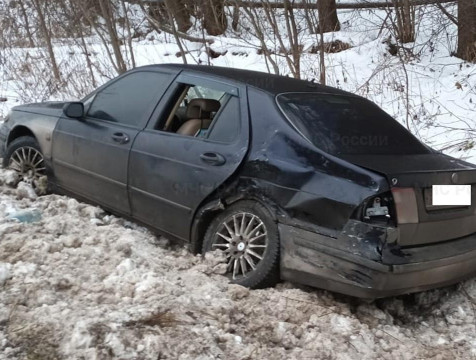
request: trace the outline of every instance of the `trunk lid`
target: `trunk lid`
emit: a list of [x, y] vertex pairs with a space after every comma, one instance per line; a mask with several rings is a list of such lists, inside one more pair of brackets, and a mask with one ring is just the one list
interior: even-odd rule
[[[429, 154], [401, 155], [394, 156], [386, 155], [354, 155], [342, 156], [345, 160], [357, 165], [384, 175], [392, 188], [413, 188], [415, 193], [418, 216], [418, 221], [414, 223], [397, 224], [400, 232], [399, 244], [403, 246], [411, 246], [451, 240], [467, 236], [476, 232], [476, 165], [439, 153], [434, 152]], [[471, 206], [432, 206], [432, 185], [471, 185]]]
[[476, 165], [436, 152], [430, 152], [426, 154], [402, 155], [345, 155], [339, 156], [343, 159], [354, 164], [379, 173], [386, 176], [391, 186], [423, 188], [435, 185], [470, 184], [476, 183]]

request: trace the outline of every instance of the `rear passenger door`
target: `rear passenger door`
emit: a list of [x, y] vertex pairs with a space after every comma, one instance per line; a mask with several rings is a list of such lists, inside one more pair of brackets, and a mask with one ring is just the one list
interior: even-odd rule
[[[169, 90], [166, 97], [169, 101], [162, 101], [145, 130], [139, 133], [131, 151], [129, 174], [129, 184], [133, 217], [174, 236], [185, 240], [189, 239], [191, 223], [197, 207], [214, 191], [237, 170], [247, 152], [249, 140], [249, 127], [246, 88], [226, 84], [188, 75], [181, 75]], [[186, 95], [183, 91], [184, 86], [188, 88], [196, 86], [200, 93], [211, 94], [206, 97], [218, 99], [217, 92], [224, 93], [220, 98], [221, 105], [209, 128], [192, 136], [181, 135], [169, 130], [165, 132], [165, 123], [173, 117], [173, 112], [178, 110]]]
[[133, 142], [139, 131], [143, 129], [159, 100], [173, 79], [172, 75], [155, 71], [145, 71], [141, 70], [127, 74], [107, 84], [85, 102], [86, 117], [80, 120], [63, 117], [59, 120], [53, 135], [53, 163], [56, 183], [62, 188], [111, 209], [126, 214], [130, 214], [130, 208], [127, 187], [129, 153]]

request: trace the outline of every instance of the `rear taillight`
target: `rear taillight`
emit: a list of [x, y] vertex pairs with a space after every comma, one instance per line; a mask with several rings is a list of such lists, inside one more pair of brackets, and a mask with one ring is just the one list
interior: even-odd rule
[[387, 205], [384, 200], [383, 202], [381, 197], [376, 197], [375, 196], [369, 204], [369, 206], [365, 209], [365, 213], [364, 215], [365, 219], [369, 219], [377, 217], [384, 217], [388, 218], [390, 217], [388, 205]]
[[415, 192], [413, 188], [392, 188], [392, 193], [395, 205], [398, 224], [418, 223], [419, 221], [417, 203], [416, 196]]
[[392, 193], [388, 192], [367, 199], [362, 205], [359, 209], [355, 216], [359, 216], [364, 220], [362, 221], [381, 224], [392, 224], [395, 216]]

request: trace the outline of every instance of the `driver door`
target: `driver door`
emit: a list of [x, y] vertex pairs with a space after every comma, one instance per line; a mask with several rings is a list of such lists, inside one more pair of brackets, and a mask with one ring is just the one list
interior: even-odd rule
[[137, 71], [125, 75], [109, 83], [86, 102], [85, 106], [87, 113], [84, 119], [79, 120], [62, 117], [58, 122], [53, 135], [52, 160], [56, 183], [60, 188], [92, 201], [112, 210], [129, 215], [130, 209], [127, 187], [129, 153], [134, 140], [139, 132], [144, 128], [154, 108], [173, 78], [171, 74], [152, 71]]

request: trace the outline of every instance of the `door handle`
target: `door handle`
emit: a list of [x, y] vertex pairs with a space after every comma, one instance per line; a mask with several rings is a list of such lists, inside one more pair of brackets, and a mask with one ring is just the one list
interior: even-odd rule
[[129, 140], [130, 140], [128, 135], [124, 133], [120, 132], [117, 132], [112, 135], [113, 142], [114, 141], [121, 144], [125, 144], [129, 142]]
[[204, 162], [211, 165], [215, 166], [219, 166], [225, 164], [226, 160], [221, 154], [211, 152], [207, 152], [200, 155], [200, 159]]

